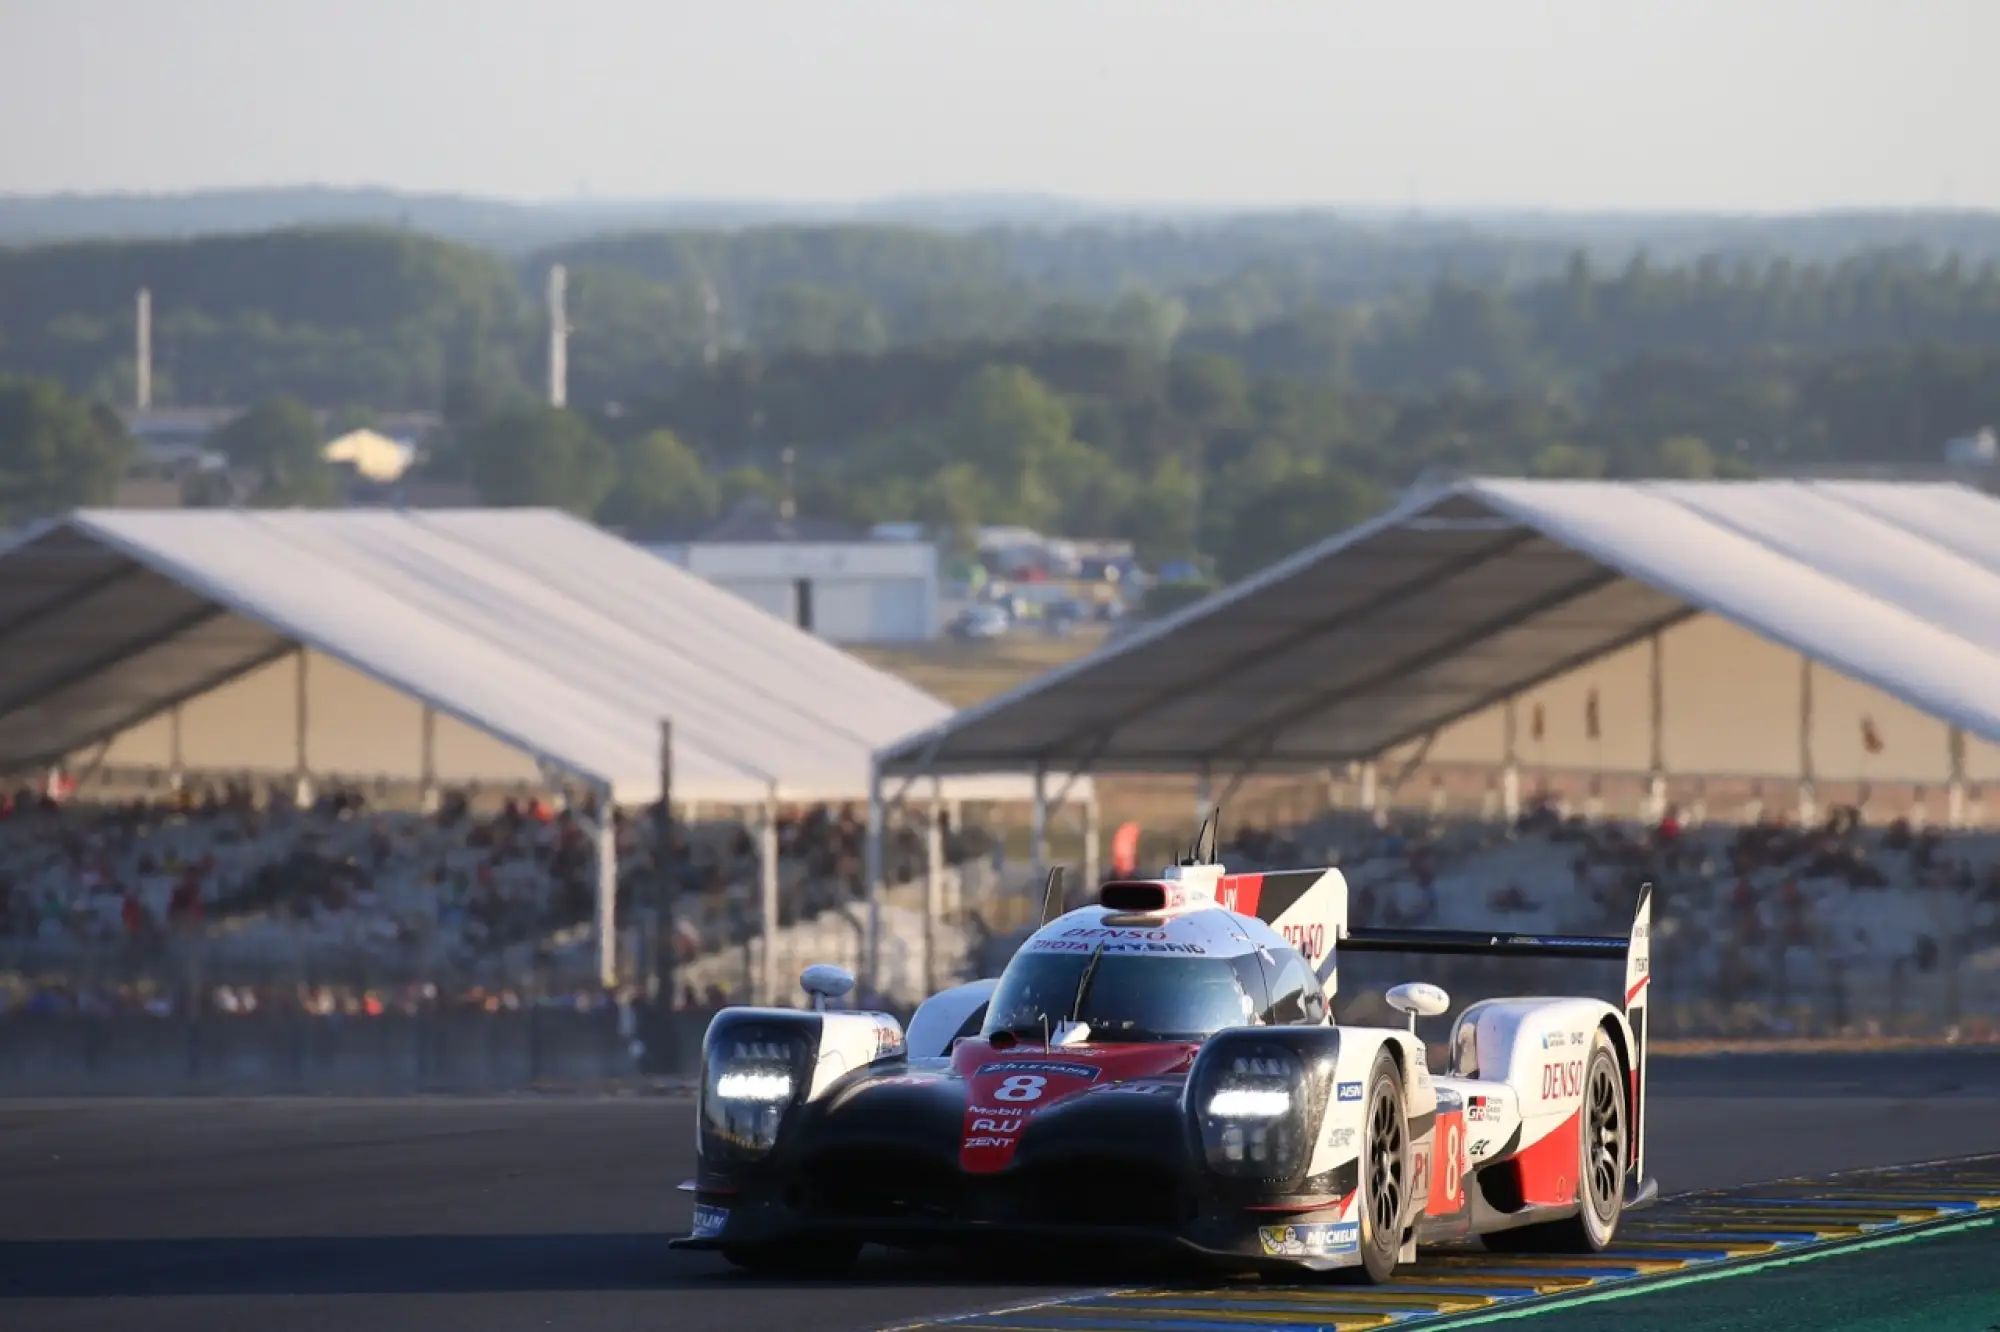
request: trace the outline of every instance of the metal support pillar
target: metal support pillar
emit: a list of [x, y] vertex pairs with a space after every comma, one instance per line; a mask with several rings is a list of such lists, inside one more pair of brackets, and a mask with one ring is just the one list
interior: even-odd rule
[[1510, 825], [1519, 819], [1522, 811], [1520, 771], [1518, 748], [1518, 699], [1510, 697], [1505, 704], [1503, 714], [1503, 762], [1501, 780], [1501, 811], [1504, 818]]
[[1045, 762], [1036, 762], [1033, 775], [1033, 803], [1031, 811], [1030, 846], [1030, 858], [1033, 882], [1039, 884], [1046, 878], [1048, 854], [1047, 823], [1049, 806], [1047, 787], [1047, 770]]
[[[659, 794], [651, 825], [655, 892], [659, 922], [658, 969], [664, 1009], [670, 1014], [679, 1007], [678, 968], [679, 935], [675, 911], [677, 892], [676, 868], [673, 862], [673, 825], [671, 800], [673, 777], [671, 721], [660, 721], [658, 742]], [[669, 1023], [668, 1067], [679, 1057], [678, 1034]]]
[[1966, 793], [1966, 740], [1964, 730], [1953, 726], [1947, 733], [1949, 772], [1946, 793], [1946, 827], [1959, 830], [1967, 825]]
[[169, 711], [169, 746], [168, 777], [169, 789], [177, 794], [183, 790], [185, 783], [185, 768], [183, 744], [183, 706], [177, 702]]
[[1363, 762], [1360, 766], [1359, 777], [1361, 808], [1373, 818], [1380, 819], [1380, 796], [1377, 764], [1372, 759]]
[[1083, 886], [1087, 892], [1094, 894], [1102, 878], [1101, 809], [1094, 784], [1091, 793], [1084, 805]]
[[1800, 705], [1798, 721], [1799, 767], [1797, 818], [1802, 828], [1817, 822], [1816, 781], [1812, 735], [1814, 714], [1813, 697], [1814, 668], [1811, 659], [1802, 655], [1800, 659]]
[[436, 731], [438, 716], [434, 708], [427, 706], [422, 709], [420, 725], [420, 807], [426, 815], [434, 814], [440, 806], [440, 794], [437, 776]]
[[777, 971], [777, 946], [781, 926], [778, 824], [778, 804], [774, 788], [762, 804], [758, 843], [758, 857], [760, 877], [760, 915], [761, 949], [758, 984], [759, 1002], [771, 1006], [781, 1006], [784, 997]]
[[923, 948], [923, 993], [926, 998], [940, 989], [940, 968], [938, 958], [938, 924], [943, 907], [942, 890], [944, 852], [942, 819], [944, 810], [940, 780], [932, 777], [931, 796], [926, 816], [926, 869], [924, 901]]
[[1663, 634], [1655, 633], [1650, 637], [1649, 682], [1650, 709], [1649, 754], [1649, 776], [1646, 817], [1648, 822], [1658, 824], [1665, 818], [1667, 806], [1667, 772], [1664, 748], [1665, 738], [1664, 648]]
[[302, 810], [313, 805], [314, 795], [309, 756], [310, 709], [309, 704], [309, 661], [307, 649], [300, 647], [295, 655], [296, 670], [295, 681], [295, 802]]
[[596, 896], [595, 913], [598, 970], [601, 987], [607, 991], [616, 990], [619, 982], [618, 938], [616, 928], [616, 915], [618, 880], [618, 861], [615, 824], [616, 820], [610, 787], [601, 788], [595, 839]]
[[867, 897], [867, 932], [865, 965], [866, 991], [863, 1002], [871, 1005], [881, 1000], [882, 909], [882, 883], [884, 863], [884, 834], [885, 816], [882, 779], [879, 769], [871, 763], [869, 790], [868, 821], [864, 852], [864, 873]]

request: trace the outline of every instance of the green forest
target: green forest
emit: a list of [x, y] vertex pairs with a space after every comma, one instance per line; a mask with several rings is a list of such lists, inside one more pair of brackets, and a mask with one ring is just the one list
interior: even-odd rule
[[[131, 447], [106, 405], [131, 401], [135, 291], [152, 292], [155, 403], [258, 408], [216, 443], [262, 480], [264, 503], [327, 503], [339, 493], [317, 469], [312, 407], [364, 421], [371, 411], [438, 410], [448, 427], [427, 445], [426, 475], [470, 482], [489, 503], [553, 503], [628, 526], [710, 515], [743, 494], [772, 491], [780, 454], [791, 449], [804, 511], [859, 521], [919, 518], [950, 528], [1011, 521], [1069, 534], [1132, 537], [1150, 559], [1203, 555], [1233, 577], [1372, 512], [1428, 468], [1537, 476], [1715, 476], [1807, 462], [1936, 460], [1945, 439], [2000, 421], [2000, 284], [1991, 219], [1961, 220], [1962, 249], [1906, 243], [1908, 234], [1871, 222], [1835, 236], [1813, 219], [1732, 244], [1727, 233], [1663, 229], [1658, 247], [1538, 230], [1270, 220], [958, 229], [863, 225], [652, 231], [573, 239], [525, 256], [398, 228], [305, 228], [179, 240], [83, 241], [0, 249], [0, 507], [15, 516], [106, 497]], [[540, 292], [554, 263], [569, 270], [569, 412], [538, 405], [548, 339]]]

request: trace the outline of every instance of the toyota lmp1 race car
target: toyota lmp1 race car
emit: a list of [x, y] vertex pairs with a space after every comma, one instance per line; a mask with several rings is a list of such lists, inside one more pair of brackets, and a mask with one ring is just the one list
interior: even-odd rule
[[[1479, 1236], [1490, 1250], [1588, 1254], [1610, 1245], [1623, 1212], [1652, 1202], [1659, 1190], [1643, 1171], [1651, 888], [1642, 889], [1629, 939], [1347, 928], [1347, 883], [1336, 869], [1238, 875], [1192, 857], [1155, 879], [1106, 882], [1097, 903], [1045, 921], [997, 978], [959, 986], [930, 997], [903, 1028], [888, 1014], [824, 1011], [854, 980], [838, 967], [809, 967], [802, 981], [819, 1011], [739, 1007], [720, 1011], [705, 1034], [699, 1099], [693, 1233], [673, 1247], [713, 1250], [754, 1272], [827, 1273], [847, 1266], [866, 1241], [911, 1248], [1046, 1240], [1060, 1245], [1175, 1246], [1237, 1269], [1347, 1269], [1368, 1282], [1384, 1282], [1423, 1245]], [[1454, 1021], [1445, 1075], [1432, 1076], [1415, 1020], [1449, 1012], [1449, 996], [1430, 983], [1400, 984], [1387, 994], [1409, 1029], [1344, 1025], [1332, 1019], [1339, 954], [1362, 951], [1623, 960], [1624, 1006], [1586, 998], [1504, 998], [1472, 1004]]]

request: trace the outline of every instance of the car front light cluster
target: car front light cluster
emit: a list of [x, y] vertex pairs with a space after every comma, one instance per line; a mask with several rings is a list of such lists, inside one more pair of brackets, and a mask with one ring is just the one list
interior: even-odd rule
[[718, 1033], [709, 1043], [702, 1098], [702, 1118], [706, 1153], [745, 1158], [767, 1154], [775, 1144], [786, 1115], [802, 1091], [810, 1051], [801, 1033], [777, 1028], [742, 1028]]
[[1305, 1067], [1297, 1055], [1283, 1047], [1258, 1045], [1217, 1052], [1192, 1100], [1210, 1168], [1227, 1175], [1272, 1179], [1292, 1177], [1299, 1169], [1306, 1138]]

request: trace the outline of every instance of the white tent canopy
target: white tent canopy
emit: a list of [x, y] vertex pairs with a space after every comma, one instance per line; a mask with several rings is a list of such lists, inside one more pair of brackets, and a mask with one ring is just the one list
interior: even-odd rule
[[[944, 702], [584, 522], [546, 510], [400, 512], [84, 511], [26, 532], [0, 551], [0, 769], [50, 764], [104, 746], [109, 764], [426, 782], [516, 784], [554, 773], [635, 805], [659, 797], [659, 722], [672, 722], [674, 798], [728, 804], [867, 798], [877, 748], [949, 715]], [[947, 782], [945, 799], [1026, 799], [1028, 782], [1008, 776]]]
[[[1620, 483], [1477, 480], [1419, 494], [1375, 520], [1332, 538], [1119, 643], [892, 747], [880, 756], [885, 774], [1063, 766], [1103, 772], [1304, 769], [1377, 758], [1417, 741], [1435, 741], [1435, 759], [1515, 760], [1522, 740], [1500, 717], [1509, 701], [1572, 687], [1581, 716], [1585, 684], [1616, 665], [1625, 672], [1603, 686], [1609, 705], [1639, 719], [1637, 742], [1611, 746], [1599, 734], [1569, 745], [1578, 765], [1636, 769], [1812, 776], [1815, 728], [1867, 726], [1890, 732], [1886, 746], [1818, 739], [1819, 755], [1880, 779], [2000, 781], [2000, 501], [1959, 485], [1776, 482]], [[1827, 720], [1833, 703], [1855, 716]]]

